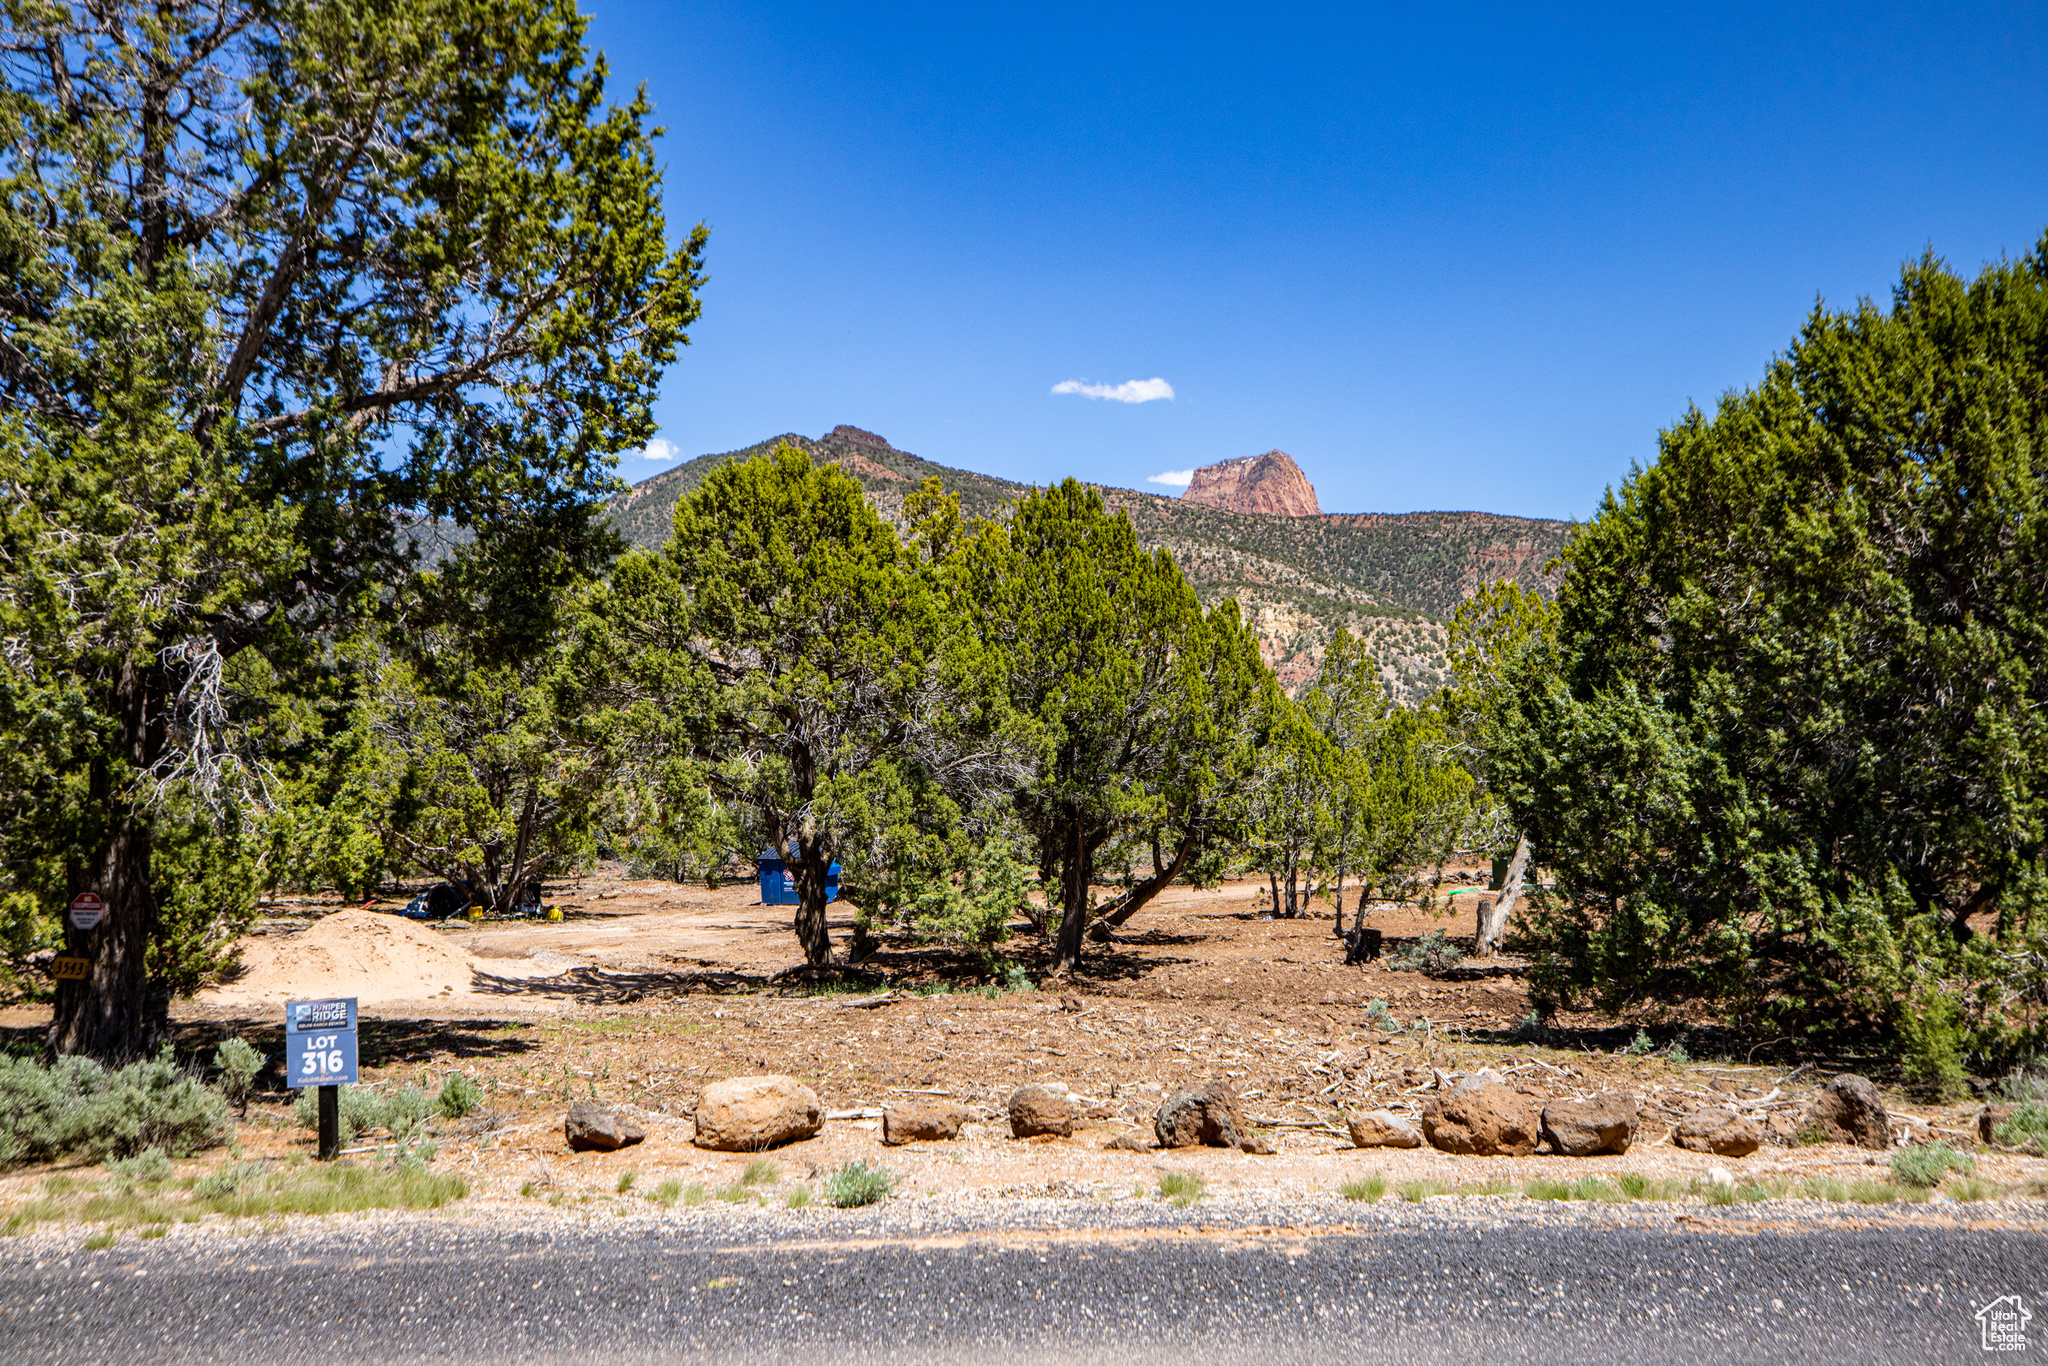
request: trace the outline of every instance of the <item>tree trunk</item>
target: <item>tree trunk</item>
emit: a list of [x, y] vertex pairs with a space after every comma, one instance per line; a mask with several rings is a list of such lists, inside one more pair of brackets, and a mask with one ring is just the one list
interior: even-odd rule
[[1474, 947], [1474, 956], [1490, 956], [1495, 952], [1516, 907], [1532, 855], [1532, 847], [1526, 834], [1521, 834], [1503, 880], [1503, 886], [1490, 911], [1485, 915], [1483, 925]]
[[1279, 876], [1277, 868], [1270, 866], [1268, 870], [1271, 901], [1271, 914], [1273, 918], [1279, 918], [1281, 913], [1281, 907], [1279, 887]]
[[1079, 965], [1092, 882], [1092, 846], [1088, 840], [1081, 820], [1077, 816], [1071, 820], [1063, 888], [1064, 896], [1063, 916], [1057, 941], [1053, 972], [1060, 973]]
[[1333, 936], [1342, 938], [1345, 934], [1343, 903], [1346, 869], [1345, 865], [1340, 862], [1338, 866], [1334, 897]]
[[[827, 884], [830, 856], [821, 841], [798, 838], [784, 841], [784, 857], [793, 879], [798, 898], [794, 929], [810, 966], [817, 967], [829, 966], [833, 960], [827, 921]], [[790, 852], [798, 856], [790, 860]]]
[[1138, 884], [1111, 909], [1097, 916], [1088, 931], [1088, 937], [1099, 942], [1107, 942], [1112, 938], [1114, 930], [1126, 923], [1152, 899], [1179, 876], [1197, 842], [1196, 834], [1191, 828], [1185, 835], [1171, 864], [1163, 868], [1159, 867], [1159, 852], [1155, 843], [1154, 856], [1155, 872], [1153, 877]]
[[[95, 891], [104, 903], [104, 916], [95, 929], [83, 932], [71, 926], [67, 912], [63, 927], [66, 954], [93, 960], [88, 978], [58, 983], [47, 1047], [51, 1055], [83, 1055], [114, 1066], [144, 1058], [167, 1022], [167, 1003], [149, 988], [145, 955], [158, 913], [152, 884], [152, 840], [147, 822], [131, 810], [124, 814], [92, 868], [73, 870], [67, 878], [69, 896]], [[148, 772], [160, 749], [161, 737], [152, 731], [148, 672], [127, 664], [114, 687], [110, 707], [123, 730], [123, 757], [140, 772]], [[105, 808], [119, 801], [103, 763], [89, 777], [91, 797]]]

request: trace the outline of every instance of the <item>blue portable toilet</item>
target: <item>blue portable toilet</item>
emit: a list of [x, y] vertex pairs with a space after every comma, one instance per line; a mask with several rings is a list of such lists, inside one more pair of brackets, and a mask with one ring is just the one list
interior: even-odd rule
[[[765, 905], [797, 905], [798, 900], [793, 881], [779, 853], [771, 847], [763, 849], [758, 859], [761, 903]], [[837, 899], [841, 870], [840, 865], [835, 860], [828, 868], [826, 883], [827, 903]]]

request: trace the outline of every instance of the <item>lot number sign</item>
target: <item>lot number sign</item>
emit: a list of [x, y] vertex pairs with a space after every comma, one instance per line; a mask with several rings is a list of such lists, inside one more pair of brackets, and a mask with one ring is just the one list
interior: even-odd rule
[[357, 1005], [356, 998], [336, 998], [324, 1000], [288, 1002], [286, 1029], [286, 1084], [293, 1089], [357, 1083], [358, 1058]]

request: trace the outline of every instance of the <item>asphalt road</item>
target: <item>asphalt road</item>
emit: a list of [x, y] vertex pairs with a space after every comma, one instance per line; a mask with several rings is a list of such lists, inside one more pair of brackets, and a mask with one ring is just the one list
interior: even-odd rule
[[[2048, 1294], [2048, 1234], [1987, 1219], [1960, 1222], [1679, 1223], [1666, 1216], [1638, 1220], [1370, 1218], [1348, 1231], [1155, 1222], [1124, 1227], [892, 1229], [830, 1213], [769, 1227], [689, 1222], [526, 1226], [446, 1220], [335, 1229], [314, 1225], [239, 1238], [192, 1230], [94, 1253], [41, 1234], [0, 1245], [0, 1362], [224, 1363], [782, 1361], [1148, 1361], [1566, 1363], [1956, 1362], [1985, 1359], [1973, 1310], [2015, 1292], [2034, 1310]], [[2048, 1350], [2048, 1330], [2022, 1351], [1991, 1355], [2018, 1362]]]

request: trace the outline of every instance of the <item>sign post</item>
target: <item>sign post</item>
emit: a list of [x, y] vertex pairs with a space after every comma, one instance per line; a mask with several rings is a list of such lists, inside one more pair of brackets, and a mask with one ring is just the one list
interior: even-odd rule
[[288, 1084], [295, 1089], [318, 1087], [319, 1158], [326, 1161], [339, 1155], [338, 1086], [358, 1082], [357, 1000], [351, 997], [287, 1003], [285, 1064]]

